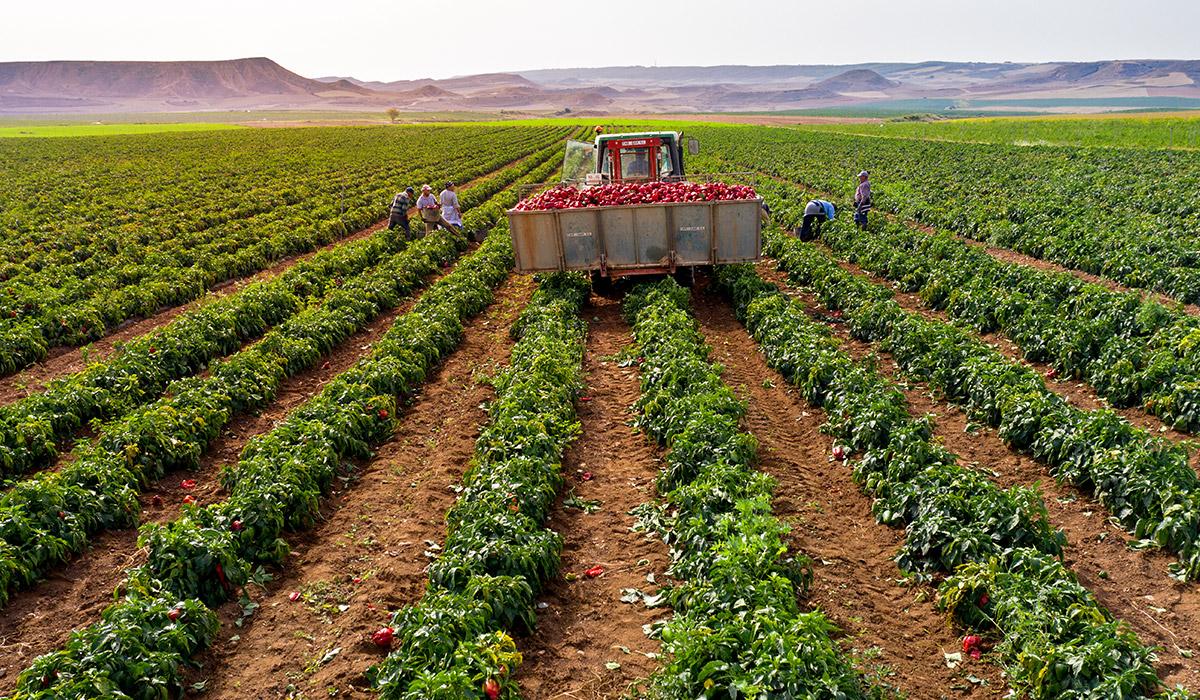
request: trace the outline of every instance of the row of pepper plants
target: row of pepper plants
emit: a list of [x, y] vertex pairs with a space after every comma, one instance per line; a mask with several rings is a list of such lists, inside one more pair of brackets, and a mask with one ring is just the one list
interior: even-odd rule
[[[464, 237], [444, 231], [427, 236], [343, 284], [317, 304], [286, 321], [253, 346], [215, 365], [209, 376], [184, 379], [173, 383], [162, 398], [103, 427], [97, 441], [79, 450], [78, 458], [61, 469], [19, 482], [0, 499], [0, 598], [5, 598], [13, 589], [33, 584], [49, 570], [85, 548], [92, 535], [101, 530], [135, 526], [140, 512], [138, 497], [141, 488], [171, 470], [197, 466], [207, 446], [234, 416], [267, 405], [273, 400], [284, 379], [318, 363], [319, 359], [386, 310], [395, 307], [442, 265], [450, 262], [467, 246]], [[510, 189], [499, 200], [468, 212], [466, 224], [482, 227], [503, 218], [503, 205], [515, 201], [515, 193]], [[549, 161], [529, 178], [542, 178], [557, 166]]]
[[541, 279], [538, 290], [512, 328], [513, 346], [510, 364], [492, 379], [496, 393], [488, 408], [488, 422], [477, 439], [475, 456], [462, 479], [462, 490], [446, 517], [447, 535], [438, 558], [429, 567], [429, 585], [421, 601], [396, 613], [390, 623], [398, 644], [390, 656], [367, 673], [382, 698], [410, 700], [434, 698], [519, 698], [512, 675], [522, 660], [509, 633], [534, 629], [536, 596], [546, 581], [559, 573], [562, 537], [543, 527], [563, 481], [561, 463], [564, 450], [579, 432], [575, 401], [583, 393], [582, 360], [587, 328], [580, 314], [591, 287], [582, 275], [559, 273]]
[[[945, 233], [927, 234], [907, 225], [884, 220], [873, 224], [869, 232], [838, 224], [826, 227], [822, 240], [839, 255], [869, 271], [890, 279], [903, 291], [915, 293], [928, 307], [946, 312], [957, 323], [981, 333], [1003, 331], [1030, 361], [1052, 363], [1055, 375], [1084, 379], [1115, 407], [1140, 405], [1177, 429], [1195, 433], [1200, 430], [1200, 317], [1130, 292], [1114, 291], [1066, 273], [1052, 272], [998, 260], [982, 250]], [[764, 189], [773, 190], [782, 224], [798, 223], [806, 198], [803, 192], [788, 185], [769, 183]]]
[[[823, 409], [828, 419], [824, 429], [835, 437], [834, 457], [852, 463], [853, 478], [873, 500], [873, 513], [880, 523], [904, 528], [905, 539], [896, 560], [901, 569], [925, 577], [948, 576], [941, 585], [939, 604], [969, 629], [998, 638], [995, 647], [1016, 693], [1037, 699], [1189, 697], [1185, 690], [1163, 690], [1154, 670], [1154, 650], [1142, 644], [1126, 624], [1113, 618], [1060, 562], [1063, 534], [1050, 526], [1044, 504], [1033, 488], [998, 489], [981, 473], [965, 467], [935, 437], [928, 417], [912, 417], [903, 393], [877, 370], [874, 362], [855, 362], [821, 322], [810, 318], [801, 302], [789, 298], [746, 266], [723, 268], [718, 279], [770, 366], [780, 372], [812, 405]], [[880, 303], [880, 295], [852, 284], [838, 292], [857, 334], [877, 316], [858, 315], [868, 305]], [[969, 652], [982, 650], [977, 638], [968, 634]], [[829, 294], [821, 281], [815, 282], [819, 294]]]
[[[395, 233], [382, 230], [366, 238], [325, 250], [292, 266], [274, 279], [258, 282], [185, 313], [159, 329], [127, 342], [119, 352], [104, 362], [94, 362], [83, 371], [51, 382], [45, 390], [0, 408], [0, 477], [11, 477], [43, 466], [56, 459], [59, 445], [93, 419], [113, 420], [158, 397], [171, 381], [197, 373], [215, 359], [238, 349], [241, 345], [262, 336], [270, 328], [296, 315], [305, 307], [385, 257], [402, 250], [406, 242]], [[543, 174], [561, 147], [556, 142], [516, 165], [504, 169], [462, 193], [460, 200], [466, 209], [481, 203], [539, 167]]]
[[852, 135], [766, 127], [693, 129], [707, 146], [738, 166], [801, 182], [849, 201], [860, 169], [871, 170], [875, 206], [923, 223], [940, 227], [983, 242], [1109, 278], [1131, 287], [1157, 291], [1188, 303], [1200, 303], [1200, 189], [1200, 154], [1167, 150], [1025, 146], [945, 142]]
[[490, 305], [495, 289], [509, 274], [514, 258], [505, 221], [501, 221], [478, 249], [425, 291], [410, 312], [400, 317], [361, 361], [326, 384], [319, 394], [294, 411], [270, 432], [250, 440], [237, 465], [222, 475], [229, 499], [206, 507], [186, 506], [180, 518], [170, 523], [144, 525], [138, 541], [148, 554], [146, 563], [133, 569], [98, 622], [73, 633], [64, 648], [43, 656], [19, 675], [14, 699], [86, 697], [158, 699], [180, 690], [180, 665], [211, 642], [219, 624], [213, 608], [232, 597], [257, 566], [281, 563], [288, 551], [284, 533], [309, 528], [319, 519], [319, 500], [352, 459], [364, 459], [394, 432], [398, 400], [418, 389], [434, 366], [459, 345], [464, 335], [463, 323]]
[[[107, 238], [114, 233], [101, 227], [87, 240], [74, 240], [62, 229], [92, 217], [73, 211], [75, 218], [63, 223], [61, 211], [50, 215], [41, 223], [59, 227], [59, 235], [43, 243], [46, 255], [59, 255], [62, 259], [38, 259], [35, 270], [5, 269], [9, 282], [48, 282], [51, 287], [76, 280], [95, 281], [127, 262], [147, 262], [141, 257], [152, 256], [153, 262], [170, 265], [175, 257], [183, 256], [194, 262], [224, 253], [220, 246], [229, 238], [241, 249], [240, 238], [256, 231], [261, 236], [263, 227], [301, 212], [326, 208], [324, 199], [336, 190], [339, 213], [363, 191], [379, 187], [378, 178], [395, 177], [402, 182], [416, 170], [438, 168], [427, 176], [456, 173], [479, 162], [469, 149], [435, 143], [442, 132], [418, 130], [366, 135], [360, 130], [332, 130], [331, 134], [303, 133], [286, 137], [292, 148], [339, 145], [308, 155], [278, 148], [271, 135], [243, 135], [232, 141], [216, 136], [203, 166], [192, 162], [180, 180], [153, 190], [138, 189], [139, 199], [125, 202], [128, 192], [104, 192], [89, 194], [95, 204], [119, 203], [121, 210], [92, 207], [99, 215], [116, 214], [118, 222], [105, 218], [105, 226], [125, 227], [117, 250]], [[257, 188], [249, 191], [239, 187], [235, 174], [230, 182], [208, 177], [201, 178], [199, 191], [185, 194], [195, 209], [178, 206], [178, 189], [187, 188], [189, 177], [215, 163], [233, 172], [255, 168], [243, 174], [254, 179]], [[511, 147], [526, 152], [545, 137], [533, 129], [518, 133], [493, 132], [492, 137], [504, 151]], [[66, 180], [72, 187], [100, 189], [123, 182], [122, 177], [104, 169], [74, 173], [78, 181]], [[108, 158], [124, 163], [137, 142], [119, 141], [120, 145]], [[178, 159], [159, 152], [159, 162], [143, 162], [139, 165], [170, 171]], [[461, 133], [468, 146], [474, 139], [489, 138], [487, 130], [464, 129]], [[383, 147], [410, 156], [408, 162], [376, 157]], [[5, 266], [20, 261], [20, 251], [6, 249]], [[174, 201], [173, 216], [168, 217], [158, 207]], [[32, 280], [29, 275], [57, 273], [52, 280]], [[89, 144], [89, 150], [102, 151], [108, 142]], [[30, 195], [19, 187], [8, 196]], [[292, 172], [286, 181], [279, 170], [285, 167]], [[36, 173], [39, 163], [33, 159], [28, 170]], [[157, 183], [152, 177], [150, 183], [137, 183], [142, 189]], [[188, 139], [183, 139], [179, 150], [187, 152]], [[136, 280], [137, 274], [124, 274], [123, 279]], [[17, 235], [8, 245], [15, 245], [22, 240]], [[41, 192], [44, 198], [58, 192]], [[18, 201], [15, 208], [30, 202]], [[153, 249], [139, 250], [150, 243]]]
[[972, 419], [995, 428], [1010, 447], [1028, 454], [1047, 465], [1055, 477], [1091, 493], [1126, 528], [1140, 539], [1139, 546], [1167, 548], [1180, 556], [1170, 569], [1177, 578], [1200, 579], [1200, 479], [1189, 463], [1188, 448], [1132, 425], [1111, 410], [1081, 410], [1047, 388], [1042, 377], [1030, 368], [1008, 357], [970, 332], [901, 308], [890, 291], [843, 269], [822, 252], [776, 231], [768, 236], [768, 249], [794, 282], [813, 289], [824, 304], [847, 315], [851, 332], [859, 339], [880, 343], [906, 374], [939, 390], [947, 400], [961, 406]]
[[[184, 232], [162, 224], [167, 211], [142, 212], [124, 196], [86, 201], [92, 208], [132, 207], [113, 228], [79, 240], [70, 234], [72, 205], [26, 225], [64, 229], [60, 238], [40, 245], [60, 252], [65, 260], [7, 261], [0, 272], [0, 371], [11, 372], [45, 357], [49, 347], [92, 341], [123, 321], [198, 298], [216, 284], [256, 272], [289, 255], [309, 251], [377, 221], [394, 191], [405, 184], [485, 173], [566, 135], [567, 128], [507, 128], [463, 127], [460, 139], [450, 139], [445, 128], [406, 133], [406, 129], [339, 130], [304, 140], [303, 136], [280, 137], [249, 129], [233, 137], [214, 131], [214, 153], [202, 155], [244, 169], [247, 160], [274, 178], [274, 188], [282, 192], [271, 208], [240, 210], [237, 191], [223, 188], [219, 177], [206, 178], [201, 202], [244, 214]], [[175, 215], [186, 218], [189, 204], [196, 201], [165, 181], [161, 189], [142, 195], [150, 200], [173, 200]], [[173, 149], [142, 161], [143, 167], [177, 171], [186, 164]], [[107, 166], [98, 164], [97, 169], [55, 179], [57, 189], [75, 187], [81, 179], [115, 177]], [[43, 180], [17, 178], [15, 192], [39, 199], [24, 187]], [[303, 160], [275, 142], [280, 138], [303, 150]], [[121, 160], [123, 150], [115, 146], [109, 156]], [[91, 138], [76, 148], [93, 148]]]
[[650, 679], [649, 698], [883, 698], [885, 689], [869, 684], [857, 673], [832, 636], [836, 629], [820, 611], [801, 612], [798, 601], [812, 583], [811, 561], [801, 554], [791, 555], [785, 539], [788, 527], [772, 514], [773, 479], [755, 469], [757, 441], [739, 425], [747, 407], [721, 379], [719, 368], [708, 361], [709, 350], [689, 309], [689, 292], [670, 279], [634, 289], [624, 301], [624, 314], [633, 327], [641, 374], [641, 395], [635, 405], [639, 427], [669, 450], [656, 483], [662, 506], [646, 505], [638, 510], [643, 526], [662, 535], [671, 552], [670, 576], [679, 582], [665, 590], [675, 614], [660, 632], [667, 661]]

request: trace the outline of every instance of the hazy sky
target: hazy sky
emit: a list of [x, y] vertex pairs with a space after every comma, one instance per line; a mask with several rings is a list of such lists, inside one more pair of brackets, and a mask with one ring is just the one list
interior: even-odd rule
[[471, 0], [427, 2], [368, 0], [25, 0], [6, 4], [0, 16], [0, 62], [49, 59], [158, 60], [207, 59], [266, 56], [305, 76], [348, 75], [367, 80], [390, 80], [545, 67], [815, 63], [942, 60], [1029, 61], [1123, 58], [1200, 58], [1200, 0], [822, 0], [818, 1], [752, 0], [608, 0], [598, 3], [533, 0]]

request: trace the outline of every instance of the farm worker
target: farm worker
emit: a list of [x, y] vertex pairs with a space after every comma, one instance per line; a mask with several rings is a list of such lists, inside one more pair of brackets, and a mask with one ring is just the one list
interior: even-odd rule
[[411, 233], [408, 218], [408, 210], [413, 204], [412, 200], [414, 193], [413, 187], [409, 186], [403, 191], [395, 195], [390, 206], [389, 215], [389, 224], [388, 229], [393, 230], [398, 226], [403, 229], [406, 238], [411, 238]]
[[867, 222], [867, 215], [872, 207], [872, 197], [868, 171], [864, 170], [857, 175], [859, 181], [854, 198], [854, 222], [861, 228], [866, 228]]
[[768, 203], [764, 200], [760, 209], [760, 216], [763, 226], [767, 225], [771, 222], [772, 212]]
[[422, 194], [418, 199], [416, 205], [424, 223], [426, 233], [430, 232], [435, 227], [444, 220], [440, 213], [440, 205], [438, 200], [432, 193], [432, 187], [427, 184], [422, 187]]
[[455, 228], [451, 230], [456, 230], [462, 226], [462, 217], [458, 198], [455, 190], [457, 186], [452, 182], [448, 182], [439, 196], [441, 207], [441, 214], [444, 220]]
[[650, 172], [648, 158], [644, 151], [638, 150], [635, 154], [633, 159], [626, 168], [625, 176], [633, 178], [649, 178]]
[[813, 240], [819, 236], [822, 223], [835, 217], [835, 209], [833, 204], [827, 201], [816, 199], [808, 202], [805, 208], [800, 234], [800, 241], [807, 241]]

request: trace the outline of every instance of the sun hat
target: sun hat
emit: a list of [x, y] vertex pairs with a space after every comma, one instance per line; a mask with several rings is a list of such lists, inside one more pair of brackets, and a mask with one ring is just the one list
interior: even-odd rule
[[431, 189], [433, 188], [429, 185], [427, 184], [422, 186], [422, 191], [425, 192], [433, 190]]
[[865, 170], [862, 170], [858, 175], [858, 177], [869, 177], [869, 172]]
[[412, 193], [414, 190], [415, 189], [411, 186], [407, 186], [405, 189], [405, 192], [410, 193]]

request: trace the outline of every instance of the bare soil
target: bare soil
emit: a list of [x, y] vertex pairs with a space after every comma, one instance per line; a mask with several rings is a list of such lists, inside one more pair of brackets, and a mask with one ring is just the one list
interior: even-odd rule
[[[1164, 683], [1196, 688], [1200, 679], [1200, 663], [1187, 657], [1200, 645], [1200, 593], [1194, 583], [1181, 583], [1167, 576], [1167, 567], [1174, 557], [1163, 551], [1136, 551], [1128, 547], [1129, 538], [1122, 528], [1108, 519], [1104, 508], [1087, 494], [1072, 487], [1056, 483], [1040, 463], [1007, 447], [995, 430], [973, 424], [959, 408], [941, 401], [925, 384], [906, 382], [888, 353], [878, 353], [872, 345], [853, 339], [840, 323], [829, 324], [850, 355], [860, 359], [874, 354], [880, 361], [880, 370], [894, 379], [905, 394], [913, 415], [931, 414], [935, 419], [937, 438], [960, 457], [960, 463], [986, 472], [1000, 487], [1025, 486], [1039, 491], [1048, 509], [1051, 524], [1063, 530], [1068, 540], [1063, 562], [1115, 617], [1128, 623], [1144, 643], [1160, 647], [1158, 671]], [[818, 301], [807, 292], [787, 287], [783, 274], [769, 270], [762, 264], [759, 272], [787, 290], [790, 295], [802, 301], [814, 317], [827, 320]]]
[[719, 295], [703, 289], [695, 295], [694, 307], [703, 332], [713, 350], [712, 359], [724, 365], [724, 379], [749, 406], [745, 424], [760, 442], [760, 468], [778, 481], [774, 506], [775, 514], [792, 526], [791, 543], [795, 551], [809, 556], [814, 562], [815, 582], [803, 604], [821, 611], [843, 631], [842, 646], [861, 657], [860, 666], [913, 698], [999, 697], [1007, 689], [998, 669], [985, 660], [947, 668], [945, 654], [961, 651], [960, 635], [933, 606], [931, 588], [902, 583], [902, 575], [893, 558], [903, 540], [903, 532], [877, 524], [871, 513], [871, 501], [852, 480], [849, 468], [831, 460], [832, 439], [819, 430], [826, 420], [824, 412], [807, 404], [763, 359], [755, 343]]
[[[453, 487], [459, 484], [474, 451], [474, 443], [487, 418], [482, 406], [493, 394], [482, 378], [507, 361], [511, 348], [508, 329], [528, 300], [534, 286], [531, 277], [514, 275], [502, 285], [492, 306], [466, 326], [465, 342], [434, 372], [403, 414], [394, 436], [322, 505], [324, 520], [316, 529], [292, 536], [293, 554], [264, 590], [252, 590], [252, 599], [260, 605], [257, 613], [239, 628], [243, 608], [233, 602], [219, 608], [222, 626], [215, 644], [197, 659], [201, 666], [193, 680], [207, 680], [210, 697], [226, 698], [327, 697], [336, 689], [338, 697], [373, 698], [363, 674], [385, 654], [369, 643], [369, 634], [389, 622], [390, 612], [419, 601], [426, 587], [427, 552], [444, 539], [444, 516], [456, 497]], [[299, 602], [289, 600], [292, 591], [303, 594]]]
[[300, 261], [308, 259], [320, 252], [370, 235], [388, 225], [385, 219], [369, 227], [360, 230], [310, 252], [285, 258], [254, 275], [217, 285], [204, 296], [186, 304], [165, 309], [149, 317], [125, 322], [103, 338], [83, 347], [60, 346], [51, 349], [47, 359], [12, 375], [0, 377], [0, 406], [45, 390], [50, 381], [84, 370], [89, 364], [109, 359], [125, 342], [158, 329], [183, 314], [215, 299], [235, 293], [250, 284], [275, 277]]
[[[1083, 381], [1067, 377], [1049, 378], [1051, 364], [1026, 360], [1019, 347], [1000, 331], [976, 336], [1008, 358], [1034, 370], [1044, 377], [1047, 388], [1065, 399], [1074, 406], [1083, 410], [1109, 409], [1115, 412], [1131, 424], [1165, 438], [1178, 442], [1193, 440], [1193, 436], [1170, 427], [1157, 417], [1147, 412], [1139, 406], [1116, 408]], [[951, 318], [944, 312], [931, 309], [924, 305], [918, 295], [897, 290], [889, 280], [864, 270], [853, 264], [835, 258], [837, 264], [845, 270], [865, 277], [877, 284], [891, 289], [898, 304], [906, 310], [930, 319], [953, 325]], [[1200, 452], [1192, 455], [1192, 467], [1200, 470]]]
[[[657, 448], [631, 426], [633, 404], [641, 393], [637, 370], [620, 367], [615, 355], [632, 343], [631, 331], [621, 317], [619, 302], [593, 296], [594, 306], [584, 310], [591, 320], [584, 364], [588, 395], [578, 408], [583, 432], [564, 457], [567, 485], [547, 526], [564, 537], [561, 571], [576, 579], [559, 578], [549, 583], [539, 599], [537, 632], [517, 642], [525, 661], [516, 674], [524, 698], [528, 700], [577, 699], [617, 699], [658, 666], [659, 643], [646, 637], [642, 625], [671, 616], [668, 608], [648, 609], [640, 603], [621, 603], [622, 590], [633, 588], [653, 594], [665, 580], [669, 557], [665, 544], [657, 538], [629, 531], [636, 521], [628, 512], [634, 507], [654, 499], [654, 479], [661, 461]], [[563, 506], [564, 496], [573, 495], [585, 501], [599, 501], [594, 513]], [[582, 573], [597, 564], [605, 569], [601, 576], [589, 579]]]
[[[137, 529], [104, 531], [93, 538], [92, 547], [49, 575], [46, 580], [15, 594], [0, 614], [0, 670], [0, 693], [10, 692], [16, 673], [29, 665], [33, 658], [63, 645], [72, 630], [92, 624], [112, 600], [113, 590], [124, 578], [128, 568], [145, 561], [145, 551], [137, 547]], [[167, 522], [177, 517], [184, 498], [190, 495], [203, 506], [226, 498], [218, 480], [221, 467], [236, 463], [245, 444], [255, 436], [268, 432], [298, 406], [319, 392], [328, 381], [366, 355], [371, 345], [389, 329], [395, 320], [414, 305], [419, 294], [395, 309], [384, 314], [333, 351], [321, 364], [284, 380], [273, 402], [259, 413], [237, 416], [208, 447], [198, 468], [173, 472], [148, 486], [141, 495], [141, 522]], [[182, 487], [184, 480], [195, 480], [195, 486], [187, 490]]]

